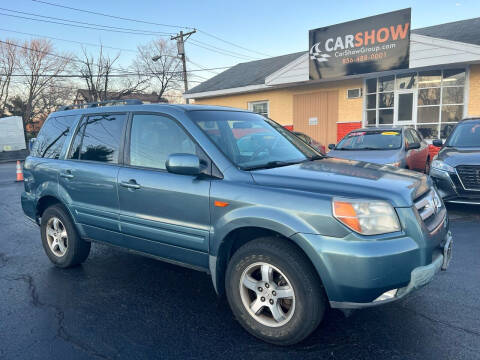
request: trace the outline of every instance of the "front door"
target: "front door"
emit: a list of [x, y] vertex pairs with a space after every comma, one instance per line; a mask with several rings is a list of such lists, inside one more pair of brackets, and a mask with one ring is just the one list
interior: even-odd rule
[[151, 254], [170, 260], [202, 268], [208, 268], [208, 253], [210, 218], [209, 200], [210, 180], [194, 176], [173, 174], [168, 172], [165, 165], [169, 155], [175, 153], [186, 153], [200, 155], [201, 151], [198, 146], [187, 134], [177, 121], [169, 117], [156, 114], [134, 114], [131, 121], [129, 141], [127, 141], [127, 165], [121, 168], [118, 175], [120, 210], [120, 223], [126, 246], [132, 249]]
[[414, 124], [416, 116], [416, 91], [411, 89], [406, 90], [397, 90], [395, 93], [395, 106], [394, 121], [395, 125], [410, 125]]

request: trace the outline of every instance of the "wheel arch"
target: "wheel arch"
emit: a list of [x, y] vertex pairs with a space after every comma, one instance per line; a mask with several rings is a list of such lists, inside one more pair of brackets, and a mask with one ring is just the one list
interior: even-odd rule
[[275, 237], [287, 241], [297, 247], [304, 256], [315, 271], [321, 284], [322, 279], [315, 266], [310, 255], [303, 245], [299, 244], [297, 240], [286, 234], [268, 227], [258, 226], [242, 226], [233, 229], [225, 235], [219, 245], [215, 256], [211, 255], [209, 261], [210, 270], [214, 287], [218, 295], [222, 296], [225, 292], [225, 277], [226, 271], [229, 261], [235, 252], [242, 246], [251, 241], [261, 237]]

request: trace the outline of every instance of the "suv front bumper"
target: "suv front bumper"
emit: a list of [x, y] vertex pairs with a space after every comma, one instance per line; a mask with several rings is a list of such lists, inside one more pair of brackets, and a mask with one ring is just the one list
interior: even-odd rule
[[346, 309], [357, 309], [381, 305], [398, 300], [412, 292], [426, 285], [431, 282], [436, 274], [442, 270], [446, 270], [451, 260], [453, 240], [451, 234], [449, 233], [444, 249], [443, 254], [438, 254], [431, 264], [418, 267], [412, 270], [411, 275], [411, 279], [408, 285], [398, 289], [394, 292], [389, 291], [383, 294], [390, 293], [389, 295], [383, 297], [381, 296], [376, 300], [366, 303], [344, 302], [330, 301], [330, 306], [333, 308]]
[[319, 275], [332, 307], [348, 309], [359, 308], [380, 305], [400, 298], [430, 282], [439, 270], [447, 265], [451, 256], [452, 236], [448, 229], [448, 219], [445, 210], [441, 211], [442, 220], [430, 231], [413, 208], [397, 208], [404, 229], [409, 231], [382, 235], [371, 238], [358, 235], [353, 233], [344, 238], [336, 238], [319, 235], [297, 233], [290, 238], [302, 247], [311, 260]]
[[458, 173], [451, 173], [433, 168], [430, 170], [430, 175], [434, 182], [439, 193], [445, 202], [468, 204], [480, 204], [480, 191], [476, 191], [466, 190], [463, 186], [457, 174]]

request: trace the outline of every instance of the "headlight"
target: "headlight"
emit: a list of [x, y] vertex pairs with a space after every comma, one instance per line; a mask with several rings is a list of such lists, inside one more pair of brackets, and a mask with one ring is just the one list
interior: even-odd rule
[[362, 200], [335, 198], [332, 204], [334, 217], [354, 231], [364, 235], [375, 235], [393, 232], [400, 231], [400, 226], [397, 215], [393, 207], [387, 201], [373, 200]]
[[431, 167], [436, 169], [439, 170], [450, 172], [454, 172], [455, 171], [453, 167], [440, 160], [433, 160], [431, 166]]

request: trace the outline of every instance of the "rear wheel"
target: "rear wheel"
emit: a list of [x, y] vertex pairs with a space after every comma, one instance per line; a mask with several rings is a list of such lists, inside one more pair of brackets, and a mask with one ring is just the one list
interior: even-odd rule
[[227, 298], [234, 314], [242, 326], [253, 335], [265, 341], [279, 345], [291, 345], [299, 342], [312, 333], [318, 325], [323, 317], [326, 307], [326, 297], [321, 286], [320, 281], [313, 267], [306, 257], [294, 245], [283, 239], [274, 237], [255, 239], [242, 247], [233, 255], [227, 269], [226, 280]]
[[91, 244], [81, 239], [69, 215], [62, 205], [56, 204], [46, 209], [42, 215], [41, 220], [41, 233], [42, 243], [45, 251], [50, 260], [58, 267], [65, 268], [77, 265], [85, 261], [89, 255]]

